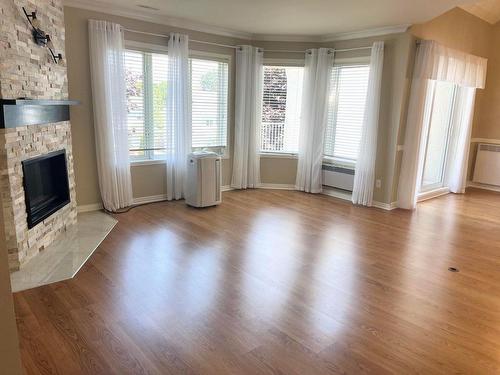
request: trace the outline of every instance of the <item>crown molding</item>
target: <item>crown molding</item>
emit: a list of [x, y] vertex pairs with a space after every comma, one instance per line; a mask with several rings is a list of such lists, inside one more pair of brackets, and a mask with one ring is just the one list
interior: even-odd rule
[[201, 32], [223, 36], [249, 40], [252, 40], [252, 33], [245, 32], [214, 26], [188, 20], [181, 18], [173, 17], [159, 14], [152, 10], [138, 8], [136, 9], [130, 7], [106, 4], [95, 0], [63, 0], [63, 5], [69, 7], [77, 8], [109, 14], [148, 22], [191, 30]]
[[403, 24], [405, 25], [400, 25], [384, 27], [368, 29], [359, 31], [341, 33], [329, 34], [321, 36], [320, 39], [321, 42], [330, 42], [346, 40], [358, 39], [399, 33], [406, 32], [411, 25], [412, 24]]
[[82, 9], [134, 19], [152, 23], [180, 28], [211, 34], [241, 39], [251, 41], [299, 42], [319, 43], [364, 38], [406, 32], [410, 24], [376, 28], [352, 32], [317, 35], [294, 35], [272, 34], [261, 34], [251, 33], [215, 26], [205, 24], [180, 18], [159, 14], [153, 10], [143, 9], [104, 3], [97, 0], [63, 0], [64, 6]]
[[272, 34], [252, 34], [251, 41], [262, 41], [285, 42], [319, 42], [319, 40], [322, 37], [318, 35], [294, 35]]

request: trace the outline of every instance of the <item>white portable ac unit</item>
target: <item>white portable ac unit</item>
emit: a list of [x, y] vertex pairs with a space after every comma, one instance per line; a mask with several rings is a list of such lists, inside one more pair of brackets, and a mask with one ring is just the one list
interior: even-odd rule
[[479, 144], [477, 152], [473, 178], [473, 182], [492, 185], [500, 186], [500, 145], [486, 144]]
[[187, 175], [185, 200], [188, 205], [195, 207], [205, 207], [217, 205], [221, 203], [221, 159], [216, 153], [203, 151], [200, 151], [189, 154], [187, 164]]

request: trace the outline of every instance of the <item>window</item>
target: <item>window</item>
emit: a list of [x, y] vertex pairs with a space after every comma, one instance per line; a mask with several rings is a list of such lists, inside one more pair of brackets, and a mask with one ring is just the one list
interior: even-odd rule
[[431, 98], [430, 119], [426, 131], [426, 141], [425, 156], [420, 191], [425, 192], [443, 187], [446, 167], [447, 154], [451, 131], [453, 111], [456, 95], [457, 86], [451, 83], [445, 82], [433, 82], [429, 88], [429, 97]]
[[324, 156], [346, 162], [355, 163], [362, 132], [363, 121], [365, 109], [369, 72], [369, 64], [336, 64], [333, 69], [331, 76], [327, 127], [325, 136], [324, 149]]
[[211, 148], [217, 148], [221, 154], [227, 145], [227, 123], [228, 101], [228, 62], [202, 59], [196, 58], [190, 58], [191, 84], [192, 110], [192, 145], [194, 149]]
[[298, 148], [299, 130], [300, 122], [303, 75], [304, 67], [278, 66], [264, 66], [264, 79], [262, 107], [261, 147], [261, 151], [265, 152], [286, 153], [298, 153]]
[[132, 160], [151, 159], [161, 158], [165, 154], [164, 147], [165, 142], [167, 69], [167, 55], [128, 50], [124, 54], [127, 101], [127, 119], [130, 156]]
[[[126, 50], [124, 57], [127, 98], [127, 119], [129, 142], [130, 158], [135, 161], [146, 160], [162, 159], [165, 154], [167, 83], [168, 56], [164, 53], [153, 53], [134, 50]], [[192, 116], [192, 145], [193, 149], [211, 148], [222, 154], [227, 146], [228, 81], [228, 61], [199, 58], [190, 58], [190, 77]]]

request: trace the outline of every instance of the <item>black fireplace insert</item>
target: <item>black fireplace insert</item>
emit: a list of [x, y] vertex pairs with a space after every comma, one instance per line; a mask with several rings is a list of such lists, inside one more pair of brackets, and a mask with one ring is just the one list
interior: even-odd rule
[[28, 228], [31, 228], [45, 219], [70, 202], [68, 175], [65, 149], [34, 158], [25, 160], [22, 163], [24, 178], [23, 182], [25, 194], [25, 199], [27, 214]]

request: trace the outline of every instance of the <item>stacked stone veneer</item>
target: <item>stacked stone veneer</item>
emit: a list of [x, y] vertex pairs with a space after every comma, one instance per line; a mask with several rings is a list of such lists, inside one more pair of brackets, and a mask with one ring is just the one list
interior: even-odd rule
[[[9, 267], [14, 271], [53, 242], [56, 238], [70, 226], [76, 224], [76, 199], [73, 166], [71, 131], [69, 121], [55, 124], [19, 127], [14, 129], [0, 129], [0, 189], [2, 197], [7, 249], [9, 254]], [[22, 161], [37, 156], [62, 149], [66, 149], [70, 195], [71, 202], [28, 231], [23, 181]]]
[[[72, 151], [71, 128], [69, 121], [55, 124], [29, 126], [0, 130], [0, 190], [7, 245], [9, 256], [9, 265], [11, 270], [19, 269], [30, 259], [57, 239], [60, 234], [76, 222], [76, 201]], [[65, 57], [64, 44], [64, 20], [62, 0], [0, 0], [0, 98], [5, 99], [23, 98], [36, 99], [67, 99], [68, 95], [66, 67], [54, 64], [48, 49], [35, 45], [31, 30], [22, 10], [23, 5], [29, 12], [36, 11], [43, 30], [52, 37], [57, 53], [62, 53]], [[28, 230], [23, 184], [22, 161], [37, 156], [62, 149], [66, 150], [71, 202], [33, 228]]]

